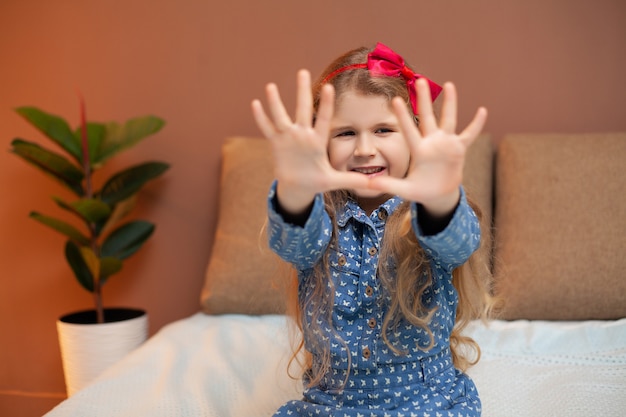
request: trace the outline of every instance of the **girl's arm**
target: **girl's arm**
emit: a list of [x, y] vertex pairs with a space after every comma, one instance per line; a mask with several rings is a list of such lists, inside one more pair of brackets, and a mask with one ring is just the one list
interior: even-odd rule
[[459, 188], [460, 199], [457, 205], [453, 210], [447, 222], [438, 224], [440, 230], [428, 229], [434, 227], [428, 214], [424, 219], [424, 212], [419, 205], [414, 203], [411, 208], [413, 230], [421, 245], [436, 263], [448, 266], [450, 270], [466, 262], [472, 253], [479, 248], [481, 236], [480, 223], [474, 211], [469, 205], [463, 188]]
[[295, 223], [290, 215], [286, 216], [282, 213], [276, 197], [277, 184], [275, 181], [270, 190], [268, 198], [268, 233], [269, 247], [284, 260], [292, 264], [299, 270], [311, 268], [315, 265], [329, 244], [332, 233], [332, 227], [330, 218], [324, 208], [324, 202], [321, 194], [316, 195], [306, 217], [299, 217]]

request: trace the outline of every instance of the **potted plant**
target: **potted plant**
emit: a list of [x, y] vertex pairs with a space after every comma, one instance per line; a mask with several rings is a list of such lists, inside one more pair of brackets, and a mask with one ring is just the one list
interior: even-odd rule
[[[140, 309], [103, 308], [102, 288], [112, 275], [120, 271], [125, 260], [138, 251], [152, 234], [155, 227], [152, 223], [142, 220], [122, 221], [134, 206], [137, 192], [148, 182], [162, 175], [170, 166], [164, 162], [152, 161], [134, 165], [112, 175], [97, 190], [93, 176], [111, 158], [160, 130], [164, 124], [163, 120], [154, 116], [137, 117], [120, 124], [113, 122], [105, 123], [87, 122], [84, 103], [81, 99], [79, 126], [73, 131], [64, 119], [34, 107], [20, 107], [15, 111], [61, 149], [63, 153], [54, 152], [32, 141], [16, 138], [11, 143], [11, 151], [21, 158], [57, 180], [76, 197], [71, 201], [57, 197], [52, 197], [58, 206], [78, 219], [79, 227], [62, 220], [34, 211], [30, 213], [30, 217], [62, 234], [67, 240], [65, 244], [65, 257], [78, 283], [93, 296], [94, 309], [65, 315], [57, 321], [67, 388], [70, 395], [90, 381], [105, 368], [142, 342], [147, 336], [147, 315]], [[120, 330], [129, 334], [123, 337], [114, 336], [111, 332], [122, 324], [136, 330]], [[75, 348], [69, 345], [84, 335], [94, 344], [88, 347], [80, 340]], [[92, 349], [107, 347], [109, 351], [97, 353]], [[108, 339], [105, 343], [97, 339], [100, 332]], [[81, 365], [81, 356], [85, 359], [87, 366]], [[120, 342], [118, 347], [113, 346], [116, 341]]]

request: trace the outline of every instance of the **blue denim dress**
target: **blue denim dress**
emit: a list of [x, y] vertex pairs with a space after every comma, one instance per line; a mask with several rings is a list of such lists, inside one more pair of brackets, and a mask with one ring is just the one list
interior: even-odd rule
[[431, 236], [424, 236], [419, 227], [417, 204], [411, 203], [413, 229], [421, 246], [429, 256], [433, 272], [433, 285], [423, 295], [424, 306], [437, 308], [430, 325], [434, 338], [434, 345], [425, 352], [424, 347], [430, 344], [429, 334], [405, 321], [401, 321], [390, 338], [392, 345], [404, 354], [397, 354], [382, 340], [381, 331], [387, 300], [377, 276], [378, 256], [387, 219], [403, 201], [399, 198], [391, 198], [368, 216], [355, 201], [349, 200], [337, 217], [338, 232], [337, 247], [330, 247], [333, 228], [321, 195], [316, 197], [309, 217], [303, 227], [285, 222], [276, 209], [274, 197], [276, 188], [273, 184], [268, 200], [269, 232], [270, 247], [284, 260], [293, 264], [298, 272], [300, 299], [314, 289], [309, 277], [328, 247], [330, 251], [330, 271], [335, 291], [331, 323], [323, 323], [319, 326], [310, 326], [312, 311], [325, 306], [308, 305], [302, 316], [305, 346], [315, 360], [320, 340], [330, 340], [331, 368], [318, 384], [304, 389], [303, 399], [287, 402], [276, 412], [274, 416], [355, 416], [480, 416], [481, 406], [476, 387], [469, 377], [454, 368], [450, 351], [450, 334], [454, 325], [458, 294], [452, 283], [452, 270], [464, 263], [480, 244], [480, 225], [461, 188], [461, 199], [450, 222], [442, 232]]

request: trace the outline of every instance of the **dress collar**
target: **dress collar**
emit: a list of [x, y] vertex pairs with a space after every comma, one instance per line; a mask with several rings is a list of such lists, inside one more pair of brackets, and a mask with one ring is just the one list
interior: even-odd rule
[[396, 196], [389, 199], [372, 212], [369, 218], [366, 213], [358, 204], [354, 199], [350, 198], [347, 200], [342, 211], [337, 214], [337, 223], [340, 227], [344, 227], [351, 217], [362, 223], [366, 223], [370, 220], [375, 223], [383, 221], [396, 210], [396, 208], [404, 201], [399, 197]]

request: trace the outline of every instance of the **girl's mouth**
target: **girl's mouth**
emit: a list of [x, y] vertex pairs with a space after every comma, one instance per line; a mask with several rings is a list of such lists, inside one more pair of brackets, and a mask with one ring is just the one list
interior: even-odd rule
[[377, 166], [379, 167], [359, 167], [351, 169], [351, 171], [352, 171], [364, 174], [369, 176], [373, 176], [374, 175], [379, 174], [385, 170], [385, 168], [383, 167]]

